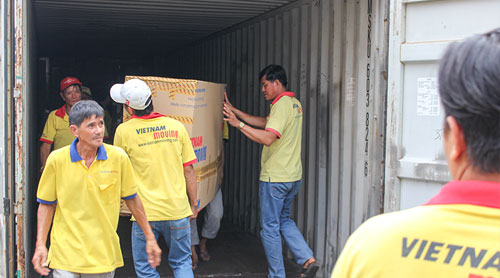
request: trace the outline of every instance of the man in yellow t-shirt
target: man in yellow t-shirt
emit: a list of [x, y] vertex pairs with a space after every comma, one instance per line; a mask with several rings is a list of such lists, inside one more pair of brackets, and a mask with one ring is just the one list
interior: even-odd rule
[[231, 126], [236, 127], [246, 136], [253, 141], [264, 145], [262, 152], [259, 195], [261, 214], [261, 236], [269, 267], [269, 277], [285, 277], [285, 272], [282, 253], [281, 236], [285, 239], [286, 244], [295, 257], [298, 264], [302, 265], [302, 277], [314, 277], [318, 269], [318, 266], [312, 252], [295, 223], [290, 217], [290, 207], [301, 185], [302, 172], [301, 157], [301, 142], [303, 113], [301, 103], [294, 97], [294, 93], [286, 91], [287, 79], [285, 70], [280, 65], [269, 65], [260, 72], [259, 78], [266, 101], [272, 101], [270, 114], [266, 117], [252, 116], [232, 106], [225, 95], [224, 111], [225, 119]]
[[65, 77], [60, 83], [60, 95], [65, 103], [63, 106], [58, 109], [51, 112], [48, 117], [43, 130], [41, 138], [40, 156], [42, 168], [42, 170], [51, 150], [52, 144], [54, 150], [70, 145], [75, 138], [69, 128], [69, 118], [68, 116], [73, 106], [82, 99], [82, 93], [81, 88], [82, 84], [76, 77]]
[[371, 218], [360, 226], [351, 236], [337, 261], [331, 277], [335, 278], [374, 277], [444, 277], [487, 278], [500, 277], [500, 81], [500, 28], [488, 33], [471, 37], [460, 43], [451, 43], [442, 58], [439, 69], [439, 91], [445, 114], [443, 143], [448, 165], [453, 181], [444, 185], [440, 192], [424, 205], [398, 212], [389, 213]]
[[[195, 218], [197, 214], [197, 184], [193, 164], [197, 162], [189, 135], [183, 124], [178, 121], [153, 112], [153, 107], [150, 89], [146, 83], [138, 79], [127, 80], [124, 84], [115, 84], [111, 89], [111, 97], [115, 102], [123, 103], [125, 108], [132, 116], [130, 120], [117, 126], [113, 144], [124, 149], [129, 156], [134, 169], [139, 181], [138, 192], [144, 203], [145, 211], [156, 238], [163, 236], [169, 248], [168, 260], [175, 277], [194, 277], [191, 264], [190, 218]], [[144, 237], [139, 227], [133, 222], [132, 247], [135, 269], [138, 277], [159, 277], [158, 272], [149, 265], [144, 250]]]
[[[65, 77], [60, 83], [60, 97], [64, 100], [65, 104], [58, 109], [51, 112], [47, 119], [40, 139], [41, 143], [40, 151], [41, 169], [43, 169], [48, 156], [51, 151], [51, 146], [55, 150], [71, 144], [76, 137], [71, 132], [69, 128], [69, 118], [68, 116], [73, 106], [79, 101], [83, 99], [91, 99], [88, 97], [84, 97], [86, 94], [82, 90], [86, 88], [88, 94], [90, 94], [90, 89], [82, 86], [82, 84], [76, 77]], [[104, 134], [104, 139], [108, 138], [108, 133], [105, 127]]]
[[[76, 138], [70, 146], [63, 147], [51, 153], [48, 157], [46, 167], [41, 177], [36, 198], [39, 203], [36, 248], [32, 260], [35, 270], [40, 274], [45, 276], [49, 274], [49, 267], [54, 270], [53, 277], [82, 277], [86, 274], [93, 274], [93, 277], [113, 277], [115, 268], [124, 266], [118, 236], [116, 232], [119, 216], [120, 198], [124, 199], [144, 232], [147, 242], [145, 250], [153, 267], [159, 265], [161, 253], [148, 222], [140, 199], [137, 195], [137, 182], [130, 161], [123, 150], [103, 143], [104, 125], [103, 119], [104, 111], [95, 101], [81, 101], [74, 105], [69, 115], [69, 129]], [[54, 216], [51, 233], [50, 252], [46, 247], [46, 240]]]

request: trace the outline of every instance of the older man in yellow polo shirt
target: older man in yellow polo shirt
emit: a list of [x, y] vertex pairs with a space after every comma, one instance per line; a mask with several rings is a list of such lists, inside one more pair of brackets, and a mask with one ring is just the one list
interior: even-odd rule
[[[161, 253], [146, 217], [141, 200], [137, 193], [138, 183], [128, 157], [122, 149], [103, 143], [104, 128], [103, 109], [94, 101], [87, 100], [76, 103], [69, 114], [69, 129], [76, 138], [70, 146], [63, 147], [51, 153], [47, 160], [46, 167], [41, 177], [36, 198], [39, 202], [36, 247], [32, 260], [35, 271], [44, 276], [49, 274], [49, 267], [54, 270], [53, 277], [113, 277], [115, 268], [124, 266], [118, 236], [116, 232], [119, 217], [120, 199], [124, 199], [145, 235], [145, 248], [152, 268], [160, 264]], [[54, 216], [51, 233], [50, 250], [46, 249], [46, 240]]]
[[318, 269], [312, 250], [308, 246], [295, 223], [290, 217], [290, 207], [301, 185], [302, 172], [301, 157], [301, 145], [302, 123], [303, 116], [301, 103], [294, 97], [294, 93], [286, 91], [287, 79], [285, 70], [280, 65], [269, 65], [260, 72], [259, 78], [266, 101], [272, 101], [269, 117], [260, 117], [247, 114], [231, 105], [226, 95], [224, 106], [225, 119], [231, 126], [236, 127], [246, 136], [253, 141], [264, 145], [262, 153], [259, 194], [261, 213], [261, 237], [264, 247], [269, 267], [269, 277], [285, 277], [285, 272], [282, 254], [281, 235], [285, 240], [286, 244], [293, 254], [298, 264], [302, 265], [302, 277], [314, 277]]

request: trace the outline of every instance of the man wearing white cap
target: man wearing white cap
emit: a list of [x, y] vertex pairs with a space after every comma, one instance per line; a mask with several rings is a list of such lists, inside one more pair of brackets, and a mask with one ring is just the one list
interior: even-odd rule
[[[182, 123], [158, 113], [153, 113], [153, 107], [150, 88], [146, 83], [138, 79], [133, 79], [121, 84], [115, 84], [111, 89], [111, 98], [116, 102], [124, 104], [125, 110], [132, 115], [130, 120], [118, 126], [114, 138], [114, 145], [122, 147], [129, 156], [136, 174], [139, 179], [139, 195], [143, 201], [146, 214], [156, 238], [162, 235], [169, 249], [168, 261], [176, 277], [193, 277], [191, 258], [190, 219], [197, 216], [196, 200], [197, 188], [196, 179], [193, 166], [197, 161], [188, 133]], [[132, 228], [132, 247], [135, 269], [138, 277], [160, 277], [157, 271], [148, 264], [147, 256], [144, 250], [144, 236], [139, 226], [134, 222]]]

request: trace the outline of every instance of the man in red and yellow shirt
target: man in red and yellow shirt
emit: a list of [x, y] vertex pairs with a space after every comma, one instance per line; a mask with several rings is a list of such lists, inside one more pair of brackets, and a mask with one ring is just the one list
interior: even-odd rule
[[246, 136], [253, 141], [264, 145], [262, 153], [259, 194], [262, 227], [261, 236], [269, 267], [269, 277], [285, 277], [285, 272], [282, 253], [281, 235], [285, 240], [286, 244], [296, 259], [297, 263], [303, 266], [302, 277], [314, 277], [318, 267], [312, 251], [308, 246], [295, 223], [290, 217], [290, 208], [301, 185], [302, 174], [301, 155], [302, 122], [303, 116], [301, 103], [294, 97], [294, 93], [286, 91], [287, 79], [285, 70], [280, 65], [269, 65], [260, 72], [259, 77], [264, 95], [266, 100], [272, 101], [269, 117], [260, 117], [247, 114], [231, 105], [226, 94], [224, 106], [225, 119], [231, 126], [236, 127]]
[[[51, 151], [51, 147], [53, 146], [52, 150], [56, 150], [71, 144], [76, 137], [71, 132], [69, 128], [69, 114], [73, 106], [79, 101], [83, 99], [89, 99], [82, 90], [82, 84], [76, 77], [65, 77], [60, 83], [60, 97], [64, 100], [65, 104], [57, 110], [53, 110], [49, 115], [46, 121], [40, 140], [42, 142], [40, 149], [41, 169], [43, 169], [45, 165], [48, 156]], [[104, 138], [108, 139], [108, 133], [105, 126], [104, 134]], [[90, 90], [86, 86], [85, 88], [90, 92]]]
[[[168, 260], [175, 277], [193, 277], [191, 259], [190, 218], [195, 218], [197, 214], [197, 185], [193, 165], [197, 161], [188, 132], [182, 123], [178, 121], [153, 112], [153, 106], [150, 89], [146, 83], [138, 79], [127, 80], [124, 84], [115, 84], [111, 89], [111, 96], [114, 101], [123, 104], [128, 113], [132, 115], [130, 120], [121, 124], [117, 127], [114, 139], [114, 145], [123, 148], [130, 158], [133, 167], [139, 181], [138, 192], [143, 202], [146, 214], [156, 239], [162, 234], [169, 248]], [[135, 269], [138, 277], [159, 277], [158, 272], [149, 265], [147, 256], [144, 250], [145, 239], [142, 231], [133, 218], [132, 247]]]
[[40, 140], [42, 144], [40, 148], [40, 156], [42, 168], [44, 167], [48, 156], [51, 150], [51, 146], [53, 145], [53, 150], [56, 150], [62, 147], [70, 145], [76, 137], [71, 132], [69, 128], [69, 114], [71, 109], [78, 101], [82, 100], [82, 93], [81, 88], [82, 84], [76, 77], [65, 77], [60, 83], [60, 97], [64, 100], [65, 104], [58, 109], [51, 112], [48, 117], [43, 130]]
[[445, 185], [440, 192], [424, 205], [406, 210], [377, 216], [370, 219], [361, 225], [351, 236], [337, 261], [331, 278], [378, 277], [446, 277], [485, 278], [500, 277], [500, 66], [500, 28], [488, 33], [472, 37], [461, 43], [452, 43], [442, 58], [439, 71], [439, 91], [445, 114], [443, 144], [450, 172], [453, 180]]

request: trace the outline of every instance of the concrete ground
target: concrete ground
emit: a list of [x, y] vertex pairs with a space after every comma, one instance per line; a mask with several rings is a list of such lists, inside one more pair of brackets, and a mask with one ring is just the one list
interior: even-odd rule
[[[208, 242], [208, 247], [211, 257], [210, 262], [202, 262], [194, 273], [196, 277], [206, 277], [217, 278], [222, 277], [257, 278], [262, 278], [267, 277], [267, 264], [262, 244], [259, 238], [249, 234], [244, 233], [232, 227], [224, 222], [216, 239]], [[125, 217], [121, 217], [118, 230], [121, 239], [121, 243], [125, 266], [116, 270], [115, 277], [122, 278], [137, 277], [134, 271], [130, 237], [131, 223]], [[159, 243], [163, 252], [161, 265], [157, 269], [162, 277], [174, 277], [168, 265], [167, 256], [167, 249], [162, 239]], [[300, 266], [288, 259], [285, 259], [285, 266], [287, 273], [287, 277], [300, 277]]]

